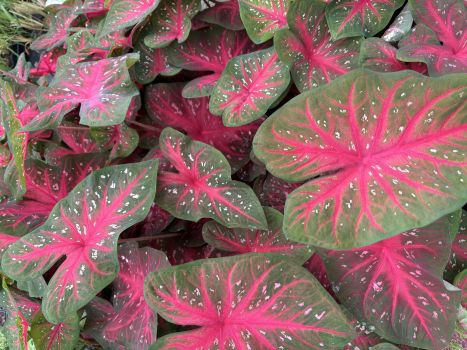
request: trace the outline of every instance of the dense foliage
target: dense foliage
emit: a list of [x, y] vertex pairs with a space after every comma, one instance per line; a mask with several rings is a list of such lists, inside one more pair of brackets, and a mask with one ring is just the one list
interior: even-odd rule
[[[67, 0], [47, 7], [48, 32], [38, 36], [12, 70], [0, 72], [0, 253], [1, 257], [0, 326], [9, 349], [158, 349], [174, 350], [429, 349], [465, 349], [467, 271], [466, 217], [461, 210], [466, 201], [467, 67], [465, 1], [459, 0], [111, 0]], [[28, 62], [34, 51], [40, 53], [39, 62]]]

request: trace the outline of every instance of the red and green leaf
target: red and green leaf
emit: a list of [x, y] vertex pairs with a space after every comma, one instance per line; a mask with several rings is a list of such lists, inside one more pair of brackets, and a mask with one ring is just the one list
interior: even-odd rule
[[138, 90], [131, 80], [128, 69], [138, 58], [138, 55], [132, 54], [115, 58], [111, 58], [93, 62], [87, 62], [66, 66], [58, 71], [50, 85], [39, 89], [38, 94], [38, 103], [41, 113], [23, 128], [28, 131], [46, 129], [52, 129], [58, 126], [65, 115], [80, 105], [80, 124], [92, 126], [106, 126], [119, 124], [124, 120], [134, 96], [138, 95]]
[[421, 38], [415, 37], [416, 40], [410, 45], [402, 45], [398, 53], [398, 59], [409, 62], [423, 62], [427, 64], [430, 76], [436, 76], [451, 73], [463, 73], [467, 72], [467, 33], [465, 30], [465, 5], [463, 1], [455, 0], [438, 1], [436, 0], [411, 0], [409, 2], [417, 26], [424, 25], [432, 30], [434, 34], [434, 38], [430, 42], [426, 42]]
[[144, 44], [151, 48], [160, 48], [168, 46], [171, 42], [176, 40], [179, 43], [184, 42], [187, 38], [191, 29], [191, 19], [200, 11], [201, 3], [199, 0], [161, 0], [161, 2], [151, 17], [151, 23], [148, 32], [144, 39]]
[[211, 73], [192, 80], [183, 88], [183, 96], [188, 98], [206, 96], [210, 95], [213, 88], [216, 84], [230, 59], [239, 55], [254, 51], [257, 47], [250, 41], [245, 31], [232, 31], [216, 27], [203, 29], [193, 32], [186, 41], [180, 44], [175, 43], [170, 46], [168, 51], [169, 59], [169, 63], [177, 67], [193, 71], [204, 71]]
[[220, 26], [230, 30], [241, 30], [245, 28], [240, 17], [239, 6], [238, 0], [227, 0], [225, 1], [213, 0], [208, 2], [215, 5], [206, 9], [197, 15], [196, 19], [198, 19], [204, 22]]
[[397, 59], [397, 49], [387, 42], [382, 39], [376, 37], [368, 38], [362, 42], [360, 59], [362, 62], [362, 67], [381, 72], [392, 72], [410, 69], [414, 70], [422, 74], [426, 72], [426, 65], [423, 63], [409, 63], [403, 62]]
[[253, 53], [238, 56], [230, 60], [217, 83], [211, 95], [209, 108], [211, 113], [215, 115], [222, 115], [223, 124], [230, 127], [248, 124], [262, 117], [271, 106], [283, 93], [288, 87], [290, 80], [290, 76], [288, 67], [281, 63], [274, 49], [271, 48]]
[[54, 207], [48, 219], [45, 223], [10, 246], [3, 255], [2, 268], [9, 277], [22, 280], [38, 278], [56, 263], [65, 257], [49, 282], [43, 302], [42, 309], [47, 320], [54, 323], [61, 322], [70, 314], [88, 303], [94, 296], [114, 279], [118, 270], [116, 246], [119, 235], [122, 231], [145, 218], [155, 195], [155, 183], [157, 168], [157, 161], [148, 161], [129, 165], [125, 164], [106, 168], [94, 172], [85, 179]]
[[3, 312], [2, 319], [2, 330], [8, 346], [7, 349], [16, 350], [28, 350], [28, 329], [32, 321], [34, 316], [40, 309], [40, 304], [36, 301], [30, 298], [7, 284], [4, 277], [2, 280], [2, 288], [0, 291], [0, 306]]
[[150, 84], [158, 75], [169, 76], [177, 74], [182, 69], [172, 66], [168, 61], [167, 48], [153, 49], [145, 45], [144, 38], [149, 31], [145, 28], [138, 37], [135, 47], [135, 52], [139, 53], [140, 58], [134, 67], [136, 81], [141, 84]]
[[460, 291], [449, 287], [442, 281], [442, 273], [449, 256], [449, 249], [445, 249], [451, 242], [449, 227], [450, 217], [445, 217], [424, 228], [415, 229], [366, 247], [345, 251], [329, 251], [324, 254], [327, 270], [339, 300], [357, 316], [375, 327], [378, 334], [391, 341], [427, 349], [442, 349], [447, 346], [454, 329], [460, 298]]
[[157, 332], [157, 315], [149, 307], [144, 299], [144, 282], [149, 273], [165, 267], [169, 267], [170, 265], [165, 254], [152, 248], [147, 247], [143, 248], [138, 248], [138, 244], [134, 242], [123, 245], [119, 248], [119, 259], [120, 271], [113, 283], [113, 305], [116, 313], [107, 323], [103, 329], [103, 335], [109, 342], [121, 345], [128, 349], [141, 350], [148, 349], [151, 344], [155, 341]]
[[165, 128], [160, 137], [160, 148], [163, 155], [171, 164], [173, 168], [169, 170], [160, 170], [158, 179], [159, 183], [156, 201], [161, 207], [169, 212], [175, 217], [196, 222], [202, 218], [211, 218], [224, 225], [231, 228], [237, 227], [248, 228], [267, 228], [266, 219], [259, 201], [251, 188], [247, 185], [241, 182], [231, 180], [231, 169], [227, 160], [220, 151], [206, 144], [192, 140], [174, 129]]
[[33, 320], [29, 333], [34, 342], [36, 349], [41, 350], [51, 350], [74, 349], [78, 341], [80, 330], [79, 319], [77, 313], [72, 313], [62, 322], [55, 324], [48, 322], [45, 318], [42, 313], [38, 313]]
[[404, 0], [335, 0], [330, 2], [326, 8], [326, 17], [333, 39], [337, 39], [356, 36], [362, 36], [369, 37], [376, 34], [386, 27], [395, 11], [404, 4]]
[[143, 22], [153, 11], [159, 4], [160, 0], [113, 0], [109, 10], [106, 15], [104, 23], [99, 34], [100, 38], [113, 32], [135, 26]]
[[242, 254], [253, 252], [267, 252], [280, 254], [291, 258], [291, 260], [299, 264], [303, 263], [310, 258], [312, 252], [310, 248], [304, 245], [289, 241], [282, 232], [283, 215], [275, 209], [265, 207], [264, 210], [267, 222], [268, 230], [234, 228], [232, 229], [227, 228], [214, 221], [210, 221], [203, 226], [203, 237], [205, 241], [213, 247], [220, 250]]
[[68, 36], [68, 31], [73, 24], [78, 15], [73, 8], [66, 8], [59, 11], [53, 16], [47, 33], [39, 37], [33, 41], [31, 45], [31, 49], [36, 50], [46, 50], [48, 51], [56, 47], [60, 46], [64, 44]]
[[341, 349], [353, 336], [353, 330], [339, 307], [312, 276], [305, 269], [276, 256], [261, 254], [247, 254], [227, 258], [203, 260], [192, 263], [160, 270], [149, 275], [145, 288], [145, 295], [148, 303], [157, 313], [170, 322], [181, 325], [194, 325], [200, 327], [189, 331], [176, 333], [160, 338], [155, 345], [157, 349], [247, 349], [319, 349]]
[[274, 45], [280, 59], [291, 68], [292, 78], [300, 91], [309, 90], [320, 85], [325, 84], [339, 76], [345, 74], [358, 66], [360, 43], [360, 38], [352, 38], [332, 41], [325, 18], [325, 4], [315, 1], [297, 1], [291, 4], [288, 14], [289, 29], [283, 29], [277, 32], [274, 39]]
[[287, 27], [287, 14], [291, 1], [289, 0], [239, 0], [240, 11], [240, 15], [248, 34], [252, 41], [258, 44], [265, 42], [273, 37], [275, 32], [282, 28]]
[[145, 93], [146, 109], [150, 117], [159, 125], [166, 127], [171, 127], [184, 132], [192, 139], [206, 143], [214, 147], [223, 153], [223, 154], [235, 168], [244, 164], [249, 158], [251, 147], [252, 139], [262, 120], [247, 125], [236, 127], [228, 127], [224, 126], [221, 119], [211, 114], [208, 107], [209, 101], [208, 97], [186, 99], [182, 97], [183, 84], [178, 83], [162, 84], [151, 85], [147, 87]]
[[320, 88], [301, 95], [282, 107], [263, 123], [255, 136], [254, 145], [255, 154], [272, 174], [285, 180], [296, 182], [323, 175], [306, 183], [290, 194], [286, 202], [284, 229], [289, 239], [326, 248], [343, 249], [364, 246], [392, 236], [409, 229], [425, 225], [464, 204], [467, 189], [464, 183], [466, 131], [465, 116], [465, 79], [461, 76], [448, 76], [432, 79], [409, 71], [387, 74], [361, 70], [356, 70]]

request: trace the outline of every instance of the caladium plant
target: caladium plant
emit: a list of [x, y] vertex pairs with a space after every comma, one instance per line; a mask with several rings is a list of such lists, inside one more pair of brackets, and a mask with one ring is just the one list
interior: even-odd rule
[[458, 211], [466, 202], [466, 97], [467, 80], [465, 0], [56, 0], [44, 2], [44, 32], [31, 32], [32, 44], [7, 68], [0, 69], [0, 337], [9, 349], [218, 350], [334, 349], [339, 350], [458, 350], [465, 324], [467, 247], [465, 215]]

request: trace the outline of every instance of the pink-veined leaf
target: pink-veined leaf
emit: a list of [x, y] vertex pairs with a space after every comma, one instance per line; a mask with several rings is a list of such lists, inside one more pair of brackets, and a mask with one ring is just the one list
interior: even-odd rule
[[348, 249], [370, 244], [415, 227], [423, 226], [463, 205], [466, 197], [465, 174], [465, 146], [466, 142], [465, 105], [466, 82], [463, 76], [447, 76], [434, 79], [409, 71], [390, 73], [377, 73], [364, 69], [351, 72], [331, 83], [301, 95], [282, 107], [263, 123], [254, 138], [254, 152], [273, 175], [289, 181], [297, 182], [324, 175], [304, 184], [289, 195], [285, 207], [284, 231], [289, 239], [330, 249]]
[[208, 2], [213, 4], [213, 6], [204, 10], [197, 15], [196, 19], [200, 20], [204, 22], [217, 25], [225, 28], [231, 30], [241, 30], [245, 28], [240, 17], [239, 6], [238, 0], [231, 0], [223, 1], [213, 0]]
[[169, 76], [177, 74], [182, 69], [172, 66], [168, 61], [167, 48], [153, 49], [145, 45], [144, 40], [145, 36], [149, 33], [149, 29], [146, 26], [138, 36], [135, 46], [135, 52], [138, 52], [140, 57], [139, 61], [135, 64], [134, 69], [136, 81], [141, 84], [150, 84], [158, 75]]
[[66, 8], [57, 12], [52, 19], [49, 28], [48, 32], [34, 40], [31, 45], [31, 49], [36, 50], [46, 50], [48, 51], [65, 43], [68, 35], [68, 29], [70, 28], [77, 17], [78, 16], [73, 8]]
[[114, 279], [118, 269], [116, 247], [119, 234], [127, 228], [144, 219], [154, 198], [157, 167], [157, 160], [138, 163], [119, 165], [105, 168], [94, 172], [85, 179], [54, 207], [48, 219], [45, 223], [10, 246], [4, 254], [2, 260], [2, 268], [7, 275], [14, 279], [33, 279], [42, 275], [64, 256], [66, 257], [49, 282], [43, 302], [42, 309], [47, 320], [54, 323], [62, 322], [66, 316], [82, 307]]
[[224, 126], [221, 119], [211, 114], [208, 107], [209, 101], [208, 97], [186, 99], [182, 97], [183, 84], [179, 83], [171, 83], [169, 84], [157, 84], [147, 87], [145, 93], [146, 109], [150, 117], [159, 125], [171, 127], [184, 132], [192, 139], [203, 142], [212, 146], [219, 150], [227, 158], [234, 168], [244, 165], [249, 158], [251, 147], [252, 139], [262, 120], [247, 125], [236, 127], [228, 127]]
[[17, 290], [12, 287], [7, 285], [5, 278], [2, 278], [2, 288], [0, 291], [0, 306], [3, 310], [2, 321], [2, 332], [6, 339], [7, 349], [16, 350], [28, 350], [28, 329], [32, 321], [34, 316], [40, 309], [40, 305], [38, 301], [30, 298], [22, 292]]
[[58, 71], [53, 80], [48, 87], [43, 87], [38, 90], [38, 103], [41, 113], [37, 116], [27, 125], [23, 129], [29, 131], [44, 129], [52, 129], [59, 125], [64, 115], [80, 105], [80, 124], [92, 126], [106, 126], [120, 124], [124, 120], [134, 96], [138, 95], [138, 90], [131, 80], [128, 69], [138, 58], [138, 54], [129, 54], [129, 55], [92, 62], [87, 62], [66, 66]]
[[155, 341], [157, 332], [157, 316], [153, 310], [149, 307], [144, 299], [144, 282], [149, 273], [165, 267], [169, 267], [170, 265], [165, 254], [150, 247], [138, 248], [138, 244], [134, 242], [128, 243], [119, 247], [119, 259], [120, 271], [113, 283], [113, 302], [116, 313], [114, 317], [108, 321], [103, 330], [104, 337], [111, 343], [116, 343], [121, 345], [128, 349], [139, 350], [146, 350]]
[[106, 14], [112, 2], [112, 0], [83, 0], [85, 1], [81, 5], [77, 6], [75, 12], [81, 14], [85, 14], [88, 16], [100, 16]]
[[326, 18], [333, 39], [337, 39], [356, 36], [362, 36], [369, 37], [374, 35], [386, 27], [395, 11], [404, 4], [404, 0], [334, 0], [329, 3], [326, 8]]
[[235, 228], [229, 229], [214, 221], [207, 222], [203, 227], [202, 231], [204, 240], [213, 247], [220, 250], [243, 254], [253, 252], [267, 252], [280, 254], [289, 257], [293, 261], [299, 264], [303, 264], [311, 256], [312, 252], [310, 248], [304, 245], [289, 241], [282, 232], [283, 215], [273, 208], [265, 207], [264, 212], [267, 220], [268, 230], [250, 229]]
[[274, 46], [282, 62], [290, 66], [293, 80], [300, 91], [309, 90], [320, 85], [325, 84], [339, 76], [345, 74], [358, 66], [360, 43], [360, 38], [352, 38], [334, 41], [331, 38], [325, 18], [325, 4], [315, 1], [297, 1], [291, 4], [288, 14], [289, 29], [283, 29], [277, 32], [274, 38]]
[[168, 46], [171, 42], [176, 40], [179, 43], [184, 42], [187, 38], [192, 27], [191, 20], [200, 10], [201, 6], [201, 2], [198, 0], [161, 0], [161, 2], [152, 15], [148, 31], [144, 39], [144, 44], [151, 48], [162, 48]]
[[181, 325], [195, 325], [200, 327], [193, 330], [169, 335], [158, 339], [155, 347], [162, 350], [224, 349], [278, 349], [282, 347], [289, 350], [316, 349], [341, 349], [353, 336], [353, 330], [339, 307], [312, 276], [304, 269], [277, 256], [255, 253], [226, 258], [203, 260], [180, 266], [163, 269], [149, 275], [146, 281], [145, 294], [148, 303], [157, 313], [170, 322]]
[[160, 0], [113, 0], [109, 10], [106, 16], [100, 31], [99, 37], [102, 37], [113, 32], [131, 27], [142, 23], [146, 18], [159, 4]]
[[392, 24], [386, 29], [382, 37], [382, 39], [388, 42], [397, 42], [401, 39], [407, 34], [408, 34], [412, 27], [413, 22], [413, 18], [412, 13], [408, 4], [407, 4], [397, 16], [394, 20]]
[[259, 44], [271, 39], [276, 31], [287, 26], [287, 14], [291, 1], [289, 0], [238, 0], [240, 9], [240, 15], [249, 36], [253, 42]]
[[57, 324], [53, 324], [47, 321], [42, 313], [38, 313], [33, 319], [29, 333], [34, 342], [35, 348], [39, 350], [53, 350], [74, 349], [77, 344], [80, 332], [79, 318], [75, 311], [69, 314], [65, 320]]
[[215, 115], [222, 115], [223, 124], [230, 127], [248, 124], [262, 117], [270, 107], [282, 94], [288, 87], [290, 80], [289, 68], [281, 62], [273, 48], [268, 49], [244, 55], [237, 56], [230, 60], [218, 81], [211, 95], [209, 107], [211, 113]]
[[183, 89], [183, 96], [187, 98], [206, 96], [210, 95], [213, 88], [217, 82], [229, 60], [238, 55], [254, 51], [257, 47], [249, 39], [245, 31], [232, 31], [217, 27], [212, 27], [193, 32], [186, 41], [180, 44], [174, 43], [168, 48], [169, 63], [177, 67], [193, 71], [206, 71], [211, 73], [195, 79], [189, 82]]
[[40, 57], [39, 61], [36, 66], [30, 69], [30, 77], [39, 77], [51, 75], [55, 74], [59, 57], [66, 53], [65, 49], [59, 48], [43, 53]]
[[129, 127], [124, 123], [113, 126], [97, 128], [92, 128], [90, 132], [92, 139], [96, 141], [102, 150], [110, 150], [109, 160], [112, 160], [118, 158], [124, 158], [130, 156], [136, 148], [138, 146], [139, 138], [137, 131]]
[[397, 49], [387, 42], [382, 39], [375, 37], [369, 38], [363, 41], [361, 49], [360, 59], [362, 63], [362, 67], [381, 72], [392, 72], [410, 69], [414, 70], [422, 74], [426, 72], [426, 65], [423, 63], [410, 62], [410, 63], [403, 62], [397, 59]]
[[104, 329], [107, 324], [116, 314], [110, 302], [105, 299], [99, 297], [95, 297], [83, 308], [86, 313], [86, 321], [80, 335], [88, 339], [92, 338], [98, 342], [104, 349], [120, 350], [124, 350], [124, 347], [119, 344], [108, 342], [105, 338], [103, 332]]
[[423, 62], [427, 64], [430, 76], [436, 76], [451, 73], [467, 73], [467, 33], [465, 30], [465, 2], [458, 0], [448, 0], [444, 1], [432, 0], [411, 0], [409, 2], [417, 26], [424, 25], [431, 29], [435, 34], [433, 40], [426, 42], [417, 37], [415, 42], [411, 45], [400, 45], [401, 49], [398, 52], [398, 58], [405, 61], [412, 62]]
[[20, 131], [23, 126], [22, 118], [20, 116], [21, 110], [17, 103], [11, 84], [5, 81], [0, 81], [0, 111], [2, 115], [3, 125], [5, 129], [8, 145], [12, 155], [10, 162], [5, 170], [4, 179], [9, 188], [16, 200], [20, 199], [26, 190], [26, 183], [24, 163], [26, 156], [28, 141], [28, 133]]
[[460, 291], [445, 285], [441, 277], [449, 256], [449, 249], [445, 248], [451, 244], [449, 221], [454, 218], [447, 216], [424, 228], [415, 229], [366, 247], [344, 251], [328, 251], [323, 255], [328, 273], [340, 301], [359, 318], [374, 326], [378, 334], [391, 341], [427, 349], [442, 349], [447, 346], [454, 329], [460, 298]]
[[231, 169], [227, 160], [220, 151], [206, 144], [192, 140], [174, 129], [165, 128], [160, 137], [160, 148], [163, 155], [171, 163], [173, 170], [160, 170], [158, 180], [159, 184], [156, 198], [156, 202], [175, 217], [196, 222], [202, 218], [211, 218], [228, 227], [259, 228], [267, 228], [266, 219], [259, 201], [251, 188], [247, 185], [241, 182], [231, 180]]
[[14, 68], [9, 71], [0, 70], [0, 76], [3, 76], [19, 84], [28, 84], [29, 73], [31, 68], [31, 63], [27, 61], [25, 53], [23, 52], [18, 56], [16, 64]]

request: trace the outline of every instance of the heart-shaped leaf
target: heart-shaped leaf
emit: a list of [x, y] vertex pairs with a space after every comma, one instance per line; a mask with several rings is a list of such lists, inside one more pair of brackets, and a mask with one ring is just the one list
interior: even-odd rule
[[99, 34], [100, 38], [106, 35], [119, 30], [128, 28], [141, 23], [159, 4], [160, 0], [113, 0], [109, 10], [106, 15], [104, 23]]
[[412, 45], [402, 45], [398, 53], [398, 58], [404, 61], [411, 62], [423, 62], [427, 64], [430, 76], [436, 76], [451, 73], [463, 73], [467, 72], [466, 50], [467, 32], [465, 30], [465, 2], [457, 0], [447, 0], [443, 1], [433, 0], [411, 0], [409, 2], [417, 26], [421, 24], [426, 26], [432, 30], [435, 34], [434, 41], [426, 42], [418, 38]]
[[353, 330], [339, 307], [313, 277], [304, 269], [278, 257], [261, 254], [247, 254], [227, 258], [204, 260], [161, 270], [151, 274], [146, 281], [145, 294], [147, 302], [159, 314], [170, 322], [181, 325], [196, 325], [200, 328], [159, 338], [156, 344], [157, 349], [243, 349], [276, 349], [301, 350], [307, 348], [341, 349], [353, 336]]
[[53, 80], [48, 87], [38, 89], [38, 103], [41, 113], [30, 122], [24, 129], [29, 131], [54, 128], [59, 125], [64, 115], [80, 105], [80, 124], [92, 126], [107, 126], [123, 123], [133, 97], [139, 94], [138, 90], [131, 80], [128, 69], [139, 57], [135, 54], [130, 54], [122, 57], [105, 59], [94, 62], [87, 62], [66, 66], [58, 71]]
[[238, 0], [240, 8], [240, 15], [250, 38], [254, 42], [259, 44], [271, 39], [276, 31], [287, 26], [288, 25], [286, 16], [291, 2], [290, 0]]
[[104, 337], [110, 342], [120, 344], [128, 349], [141, 350], [148, 349], [151, 344], [155, 341], [157, 332], [157, 315], [148, 306], [144, 298], [144, 283], [145, 279], [149, 273], [165, 267], [169, 267], [170, 265], [164, 253], [149, 247], [139, 248], [137, 242], [128, 243], [119, 247], [119, 259], [120, 271], [113, 283], [113, 302], [116, 313], [107, 323], [103, 330]]
[[247, 185], [241, 182], [231, 180], [231, 169], [227, 160], [220, 151], [206, 144], [192, 140], [174, 129], [165, 128], [160, 137], [160, 148], [163, 155], [170, 162], [174, 169], [169, 171], [161, 170], [158, 179], [159, 183], [156, 201], [161, 207], [169, 212], [175, 217], [196, 222], [202, 218], [211, 218], [227, 227], [254, 228], [267, 228], [266, 218], [258, 199], [251, 188]]
[[199, 11], [201, 7], [201, 2], [198, 0], [161, 0], [160, 4], [151, 17], [151, 22], [149, 32], [144, 39], [144, 44], [149, 47], [154, 48], [160, 48], [168, 46], [171, 42], [175, 40], [179, 43], [184, 42], [187, 38], [191, 29], [191, 20]]
[[344, 74], [358, 66], [358, 59], [360, 47], [360, 38], [354, 38], [332, 41], [325, 18], [325, 4], [317, 1], [297, 1], [291, 4], [287, 17], [290, 29], [283, 29], [276, 33], [274, 40], [274, 46], [282, 62], [290, 66], [293, 80], [301, 92], [320, 85], [325, 84], [339, 76]]
[[183, 96], [188, 98], [205, 96], [209, 96], [213, 88], [217, 82], [229, 60], [238, 55], [254, 51], [256, 47], [251, 43], [245, 31], [232, 31], [216, 27], [211, 28], [203, 29], [193, 32], [186, 41], [180, 44], [175, 43], [170, 46], [168, 51], [169, 61], [174, 66], [188, 70], [197, 71], [206, 71], [211, 73], [191, 81], [183, 88]]
[[361, 70], [356, 70], [320, 88], [301, 95], [282, 107], [262, 124], [255, 137], [254, 144], [255, 153], [272, 174], [289, 181], [302, 181], [320, 175], [324, 175], [303, 185], [290, 194], [286, 202], [284, 229], [289, 239], [308, 244], [337, 249], [353, 248], [370, 244], [412, 228], [425, 225], [464, 204], [466, 196], [465, 175], [465, 100], [466, 76], [447, 76], [433, 79], [408, 71], [388, 74]]
[[449, 250], [445, 247], [450, 245], [449, 222], [454, 218], [447, 216], [424, 228], [415, 229], [366, 247], [345, 251], [329, 251], [324, 254], [325, 262], [329, 276], [340, 301], [356, 315], [376, 327], [376, 332], [388, 340], [426, 349], [444, 349], [448, 344], [455, 324], [460, 298], [460, 291], [447, 288], [441, 277], [449, 256]]
[[288, 87], [290, 80], [289, 70], [279, 59], [273, 48], [238, 56], [230, 60], [217, 83], [212, 93], [209, 107], [212, 114], [221, 115], [225, 126], [238, 126], [247, 124], [262, 117], [268, 109], [282, 94]]
[[234, 167], [243, 166], [249, 158], [252, 140], [255, 133], [261, 122], [261, 120], [251, 124], [237, 127], [228, 127], [224, 126], [221, 119], [211, 114], [208, 109], [209, 101], [208, 97], [185, 99], [182, 95], [184, 85], [179, 83], [173, 83], [167, 84], [161, 83], [147, 87], [145, 93], [146, 109], [150, 117], [159, 125], [175, 128], [185, 133], [192, 139], [203, 142], [212, 146], [221, 151], [224, 155]]
[[295, 243], [287, 240], [282, 231], [283, 216], [279, 211], [265, 206], [264, 211], [267, 220], [268, 230], [248, 229], [230, 229], [225, 227], [214, 221], [207, 222], [203, 227], [202, 231], [204, 240], [216, 249], [242, 254], [253, 252], [266, 252], [277, 253], [289, 257], [298, 264], [302, 264], [311, 257], [312, 252], [310, 248], [304, 245]]
[[73, 189], [65, 198], [56, 205], [45, 223], [10, 246], [3, 255], [2, 267], [6, 274], [14, 279], [33, 279], [39, 277], [64, 256], [66, 257], [49, 282], [43, 302], [42, 309], [47, 320], [54, 323], [62, 322], [68, 315], [82, 307], [114, 279], [118, 269], [116, 247], [119, 234], [127, 228], [144, 219], [154, 198], [157, 167], [157, 160], [131, 164], [127, 164], [109, 167], [94, 172]]
[[326, 17], [333, 39], [337, 39], [356, 36], [364, 36], [369, 37], [374, 35], [383, 29], [389, 22], [394, 12], [405, 3], [403, 0], [332, 0], [326, 8]]

